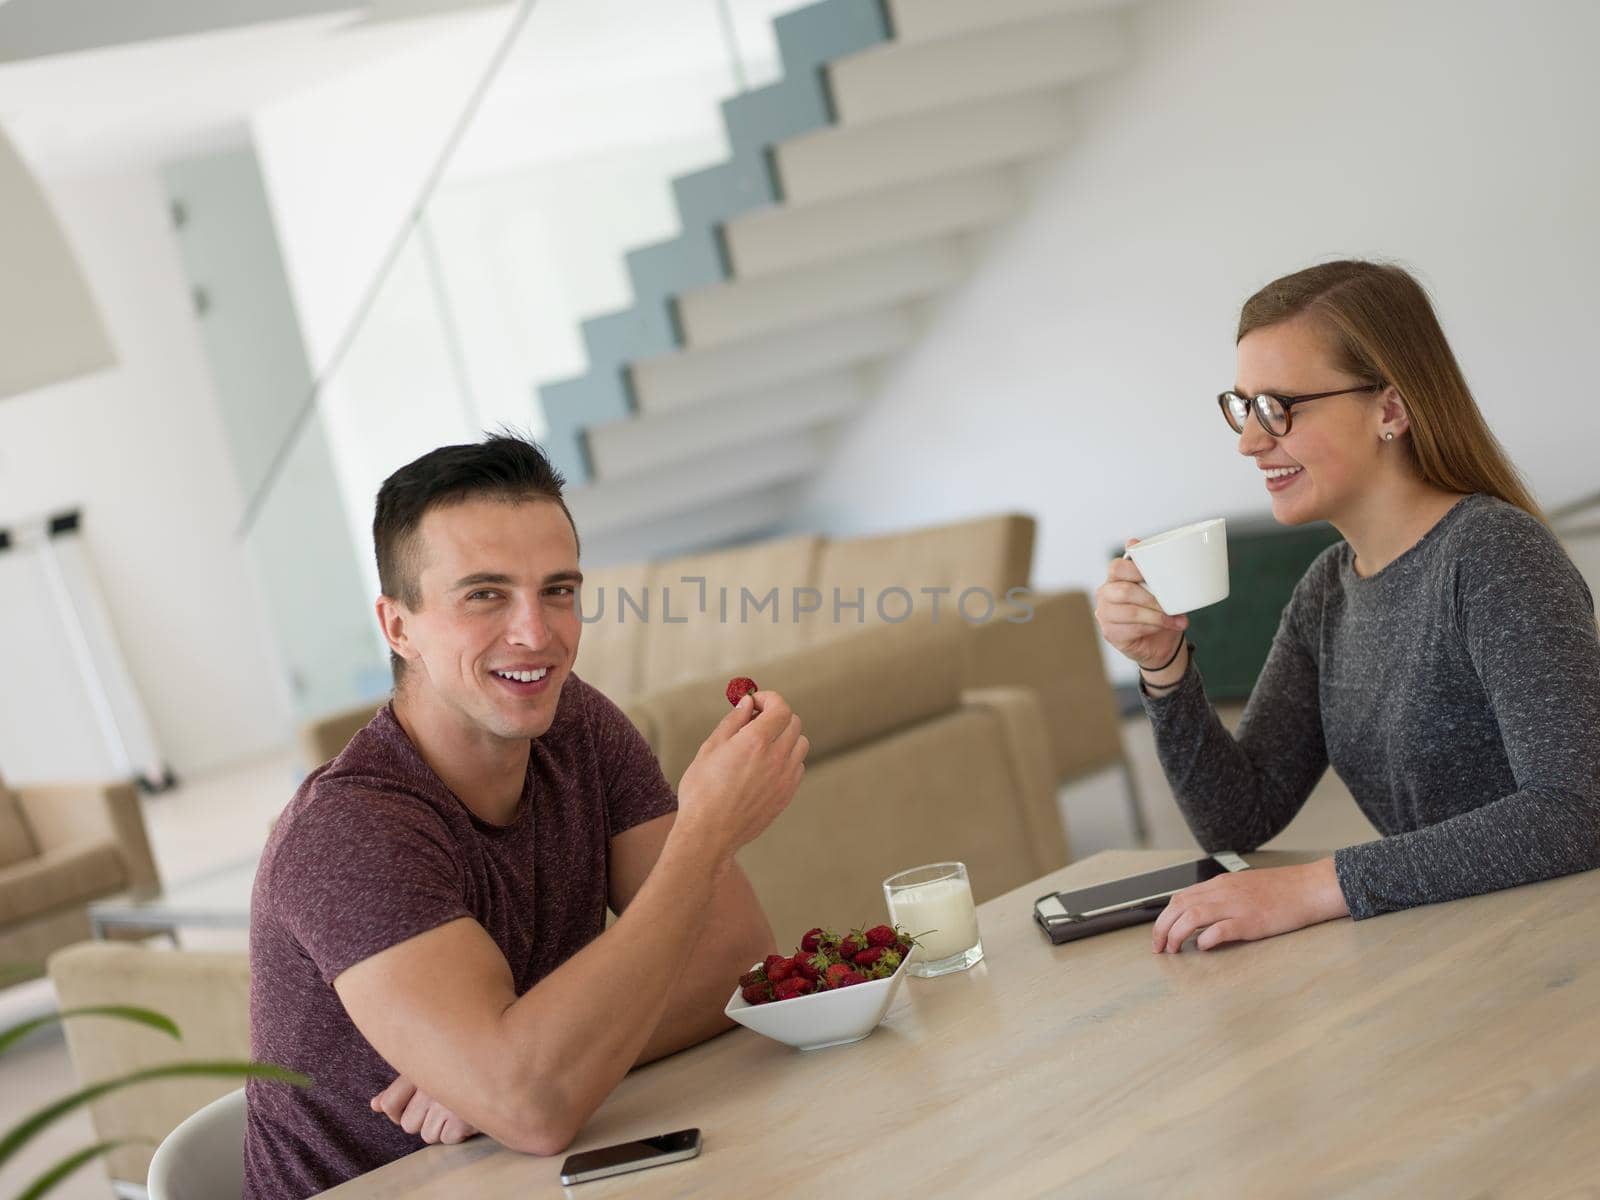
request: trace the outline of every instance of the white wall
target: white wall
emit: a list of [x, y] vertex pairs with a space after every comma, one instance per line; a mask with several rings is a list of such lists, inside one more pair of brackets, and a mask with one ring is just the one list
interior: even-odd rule
[[[107, 322], [120, 363], [109, 371], [0, 402], [0, 525], [43, 512], [82, 508], [84, 539], [139, 693], [150, 713], [160, 748], [181, 776], [282, 746], [291, 736], [287, 695], [243, 546], [233, 537], [240, 504], [158, 178], [153, 171], [44, 184]], [[3, 636], [26, 635], [9, 624]]]
[[1600, 297], [1600, 76], [1591, 67], [1600, 38], [1600, 6], [1576, 0], [1409, 0], [1163, 0], [1138, 11], [1135, 62], [1082, 98], [1083, 135], [1041, 179], [1029, 214], [997, 237], [976, 276], [933, 314], [927, 336], [889, 370], [878, 399], [847, 431], [795, 523], [848, 533], [925, 523], [981, 511], [1025, 509], [1041, 519], [1034, 578], [1040, 586], [1097, 585], [1110, 546], [1195, 518], [1269, 511], [1257, 474], [1239, 456], [1212, 397], [1233, 382], [1232, 333], [1241, 301], [1272, 277], [1332, 256], [1390, 257], [1407, 263], [1427, 284], [1484, 412], [1547, 505], [1600, 488], [1600, 412], [1589, 352]]

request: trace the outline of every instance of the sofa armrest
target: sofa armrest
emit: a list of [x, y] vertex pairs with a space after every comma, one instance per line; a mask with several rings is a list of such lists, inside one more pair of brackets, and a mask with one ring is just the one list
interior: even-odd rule
[[297, 733], [298, 748], [305, 770], [309, 772], [337, 757], [354, 736], [370, 722], [378, 711], [389, 702], [386, 697], [383, 701], [370, 701], [308, 721], [301, 726]]
[[1056, 798], [1056, 777], [1044, 711], [1038, 695], [1031, 689], [1016, 686], [966, 690], [962, 695], [964, 707], [985, 709], [997, 719], [1001, 730], [1034, 857], [1033, 868], [1040, 875], [1060, 869], [1071, 861], [1070, 845]]
[[124, 865], [117, 849], [109, 840], [85, 841], [58, 847], [0, 870], [0, 927], [9, 926], [118, 892], [126, 886]]
[[1081, 590], [1031, 595], [1027, 602], [1033, 611], [1026, 621], [1006, 620], [1008, 613], [997, 613], [994, 620], [972, 627], [964, 683], [969, 688], [1021, 685], [1035, 690], [1041, 700], [1058, 781], [1070, 780], [1124, 761], [1124, 749], [1114, 692], [1106, 671], [1089, 597]]
[[128, 888], [158, 887], [159, 882], [136, 789], [129, 783], [41, 785], [16, 790], [18, 801], [41, 853], [82, 841], [108, 841], [115, 845], [123, 859]]

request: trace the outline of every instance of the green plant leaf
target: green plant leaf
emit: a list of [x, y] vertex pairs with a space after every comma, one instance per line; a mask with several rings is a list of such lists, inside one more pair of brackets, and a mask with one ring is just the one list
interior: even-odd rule
[[299, 1087], [310, 1087], [313, 1082], [309, 1077], [272, 1064], [228, 1060], [173, 1063], [144, 1069], [113, 1079], [91, 1085], [60, 1099], [27, 1117], [0, 1138], [0, 1166], [15, 1155], [20, 1148], [50, 1124], [65, 1114], [104, 1095], [130, 1085], [151, 1079], [187, 1076], [258, 1078]]
[[88, 1162], [121, 1146], [139, 1143], [149, 1144], [149, 1139], [130, 1138], [102, 1142], [79, 1151], [62, 1160], [36, 1179], [22, 1192], [17, 1196], [15, 1200], [38, 1200], [57, 1184]]
[[92, 1015], [117, 1017], [144, 1024], [167, 1034], [177, 1040], [181, 1040], [181, 1034], [176, 1024], [164, 1015], [145, 1008], [129, 1006], [108, 1005], [104, 1006], [88, 1006], [66, 1010], [22, 1022], [0, 1032], [0, 1055], [11, 1045], [37, 1028], [72, 1017]]

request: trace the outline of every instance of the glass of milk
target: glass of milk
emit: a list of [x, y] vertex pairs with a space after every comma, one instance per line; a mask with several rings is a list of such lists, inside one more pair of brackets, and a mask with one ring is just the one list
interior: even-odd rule
[[918, 867], [898, 873], [883, 882], [891, 921], [918, 939], [918, 946], [913, 950], [907, 968], [909, 974], [928, 978], [963, 970], [981, 961], [984, 956], [977, 923], [976, 909], [965, 865], [957, 861]]

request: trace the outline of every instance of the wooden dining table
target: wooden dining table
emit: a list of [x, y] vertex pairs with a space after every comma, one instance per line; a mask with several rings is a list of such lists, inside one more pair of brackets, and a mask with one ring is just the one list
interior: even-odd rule
[[[699, 1158], [563, 1189], [559, 1156], [544, 1159], [511, 1152], [486, 1138], [424, 1149], [324, 1194], [347, 1200], [369, 1198], [511, 1200], [566, 1191], [577, 1197], [921, 1196], [1002, 1197], [1600, 1197], [1600, 870], [1359, 922], [1341, 919], [1263, 941], [1156, 956], [1147, 924], [1053, 947], [1030, 919], [1034, 898], [1186, 860], [1194, 851], [1113, 851], [1095, 855], [979, 906], [984, 961], [959, 975], [906, 980], [881, 1026], [862, 1043], [803, 1053], [741, 1028], [629, 1074], [584, 1128], [571, 1153], [697, 1125], [704, 1134]], [[1246, 854], [1254, 868], [1309, 861], [1318, 854]]]

